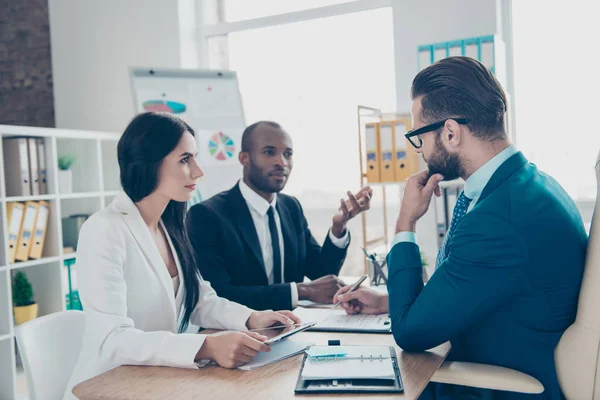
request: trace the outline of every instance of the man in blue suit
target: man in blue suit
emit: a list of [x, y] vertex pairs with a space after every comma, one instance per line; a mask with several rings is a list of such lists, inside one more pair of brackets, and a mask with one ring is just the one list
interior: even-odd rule
[[[529, 396], [508, 392], [495, 392], [449, 385], [429, 384], [422, 398], [563, 399], [557, 378], [553, 353], [562, 334], [575, 318], [587, 244], [587, 235], [575, 204], [555, 180], [541, 171], [510, 143], [505, 130], [506, 97], [498, 81], [481, 63], [467, 57], [452, 57], [440, 61], [421, 71], [414, 79], [412, 89], [414, 130], [406, 135], [428, 165], [428, 169], [407, 180], [391, 249], [387, 257], [389, 271], [388, 296], [366, 288], [347, 294], [348, 288], [341, 289], [333, 300], [340, 300], [349, 313], [390, 313], [393, 335], [398, 345], [406, 351], [424, 351], [450, 340], [452, 347], [449, 359], [502, 366], [518, 370], [537, 378], [546, 388], [542, 395]], [[440, 195], [438, 184], [443, 180], [452, 180], [460, 177], [465, 180], [465, 186], [458, 199], [449, 229], [436, 261], [436, 271], [425, 286], [422, 279], [422, 264], [415, 232], [416, 223], [427, 211], [433, 194]]]

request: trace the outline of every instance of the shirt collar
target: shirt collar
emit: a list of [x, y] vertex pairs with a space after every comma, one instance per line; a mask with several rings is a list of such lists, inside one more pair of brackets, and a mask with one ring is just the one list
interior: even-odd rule
[[464, 193], [469, 199], [474, 200], [478, 198], [489, 181], [498, 168], [507, 160], [519, 151], [512, 144], [499, 153], [487, 162], [468, 178], [464, 186]]
[[263, 198], [253, 190], [241, 179], [239, 182], [239, 186], [242, 196], [248, 205], [253, 209], [260, 215], [264, 217], [268, 211], [269, 207], [272, 206], [275, 208], [277, 199], [277, 194], [274, 194], [273, 200], [269, 203], [268, 201]]

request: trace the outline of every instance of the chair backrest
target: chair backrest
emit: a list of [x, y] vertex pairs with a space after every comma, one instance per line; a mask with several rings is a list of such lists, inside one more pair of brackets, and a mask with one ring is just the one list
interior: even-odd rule
[[579, 298], [576, 320], [564, 333], [555, 351], [555, 361], [560, 385], [564, 395], [570, 400], [585, 399], [600, 399], [600, 253], [600, 152], [595, 165], [598, 189], [588, 244], [585, 268]]
[[21, 325], [16, 328], [16, 336], [26, 376], [28, 387], [28, 396], [30, 400], [41, 399], [62, 399], [80, 352], [85, 323], [83, 312], [74, 310], [50, 314], [30, 321]]

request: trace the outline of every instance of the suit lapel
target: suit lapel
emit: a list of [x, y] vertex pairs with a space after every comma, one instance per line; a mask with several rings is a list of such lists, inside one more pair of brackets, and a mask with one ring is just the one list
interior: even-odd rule
[[522, 152], [517, 152], [503, 163], [494, 173], [484, 188], [477, 204], [480, 204], [481, 201], [490, 194], [504, 182], [514, 173], [528, 163], [528, 161]]
[[172, 282], [171, 278], [154, 241], [136, 206], [125, 193], [120, 193], [115, 201], [114, 205], [121, 215], [131, 233], [142, 252], [146, 258], [148, 263], [160, 281], [164, 289], [171, 304], [174, 315], [176, 312], [176, 308]]
[[296, 270], [294, 260], [297, 260], [297, 242], [294, 238], [293, 226], [293, 221], [289, 212], [286, 206], [282, 204], [281, 197], [279, 197], [276, 206], [276, 208], [280, 218], [282, 233], [284, 241], [284, 282], [291, 282], [295, 281], [294, 271]]
[[229, 193], [229, 202], [234, 214], [234, 221], [242, 236], [250, 248], [254, 257], [256, 260], [264, 277], [265, 282], [268, 281], [265, 269], [264, 261], [260, 244], [254, 223], [247, 204], [242, 195], [239, 188], [239, 184], [236, 184]]
[[170, 235], [168, 233], [166, 228], [161, 220], [160, 222], [161, 226], [164, 231], [167, 238], [168, 244], [170, 248], [174, 258], [178, 273], [179, 279], [179, 288], [175, 297], [176, 314], [178, 319], [177, 324], [179, 327], [180, 321], [179, 320], [181, 316], [181, 310], [184, 299], [185, 289], [185, 278], [182, 272], [180, 260], [172, 242]]

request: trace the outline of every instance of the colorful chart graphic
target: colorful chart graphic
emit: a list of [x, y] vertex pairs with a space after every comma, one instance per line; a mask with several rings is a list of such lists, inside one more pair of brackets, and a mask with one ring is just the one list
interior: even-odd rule
[[225, 161], [232, 158], [235, 152], [235, 148], [234, 141], [230, 137], [226, 135], [221, 132], [220, 131], [212, 136], [208, 143], [209, 154], [217, 160], [221, 161]]
[[[162, 99], [164, 100], [149, 100], [142, 103], [143, 110], [149, 111], [166, 112], [176, 114], [182, 113], [186, 111], [186, 105], [182, 103], [173, 101], [169, 101]], [[162, 96], [166, 98], [166, 94], [163, 93]]]

